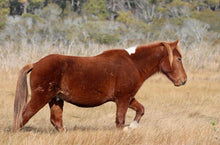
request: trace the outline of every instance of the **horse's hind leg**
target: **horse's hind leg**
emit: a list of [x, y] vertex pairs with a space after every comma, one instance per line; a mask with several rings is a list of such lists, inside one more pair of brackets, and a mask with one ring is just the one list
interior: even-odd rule
[[142, 104], [140, 104], [135, 98], [130, 102], [129, 107], [130, 108], [136, 111], [136, 115], [134, 119], [134, 122], [135, 120], [138, 124], [141, 118], [144, 114], [144, 108]]
[[51, 113], [50, 120], [54, 127], [59, 131], [64, 131], [63, 124], [62, 116], [63, 110], [64, 101], [59, 98], [60, 97], [56, 97], [49, 102], [50, 110]]
[[[32, 116], [33, 116], [43, 107], [51, 100], [51, 95], [47, 95], [40, 93], [36, 93], [32, 92], [32, 95], [30, 100], [24, 109], [23, 113], [22, 114], [22, 122], [20, 126], [21, 129], [29, 120]], [[55, 96], [54, 94], [53, 96]]]

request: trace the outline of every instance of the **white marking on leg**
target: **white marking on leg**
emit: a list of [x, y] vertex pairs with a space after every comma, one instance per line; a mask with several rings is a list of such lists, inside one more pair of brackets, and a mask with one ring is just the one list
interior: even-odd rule
[[138, 125], [137, 121], [134, 121], [130, 123], [129, 128], [134, 129], [138, 127]]
[[127, 131], [135, 129], [139, 126], [138, 125], [137, 121], [134, 121], [130, 123], [130, 125], [123, 128], [123, 131]]
[[125, 49], [129, 54], [130, 55], [135, 53], [136, 51], [137, 46], [135, 46]]

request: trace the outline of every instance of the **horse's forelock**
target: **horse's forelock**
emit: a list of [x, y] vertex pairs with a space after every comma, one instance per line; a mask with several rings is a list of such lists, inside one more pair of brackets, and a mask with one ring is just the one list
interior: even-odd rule
[[179, 53], [181, 57], [183, 56], [181, 51], [178, 45], [176, 47], [177, 52]]
[[179, 39], [175, 40], [177, 41], [171, 42], [170, 41], [170, 45], [173, 49], [174, 47], [182, 58], [182, 53], [178, 45], [179, 41]]
[[172, 69], [173, 57], [173, 50], [169, 44], [165, 42], [161, 42], [161, 44], [163, 44], [167, 50], [169, 59], [170, 66]]

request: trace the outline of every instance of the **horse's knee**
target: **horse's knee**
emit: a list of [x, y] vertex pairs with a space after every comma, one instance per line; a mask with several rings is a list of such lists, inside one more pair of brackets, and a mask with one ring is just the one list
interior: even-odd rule
[[145, 109], [143, 105], [141, 105], [139, 110], [137, 111], [139, 115], [140, 114], [142, 117], [144, 115], [145, 111]]
[[138, 109], [136, 111], [136, 115], [134, 120], [137, 121], [138, 124], [140, 120], [141, 119], [145, 112], [145, 110], [143, 106], [141, 104]]

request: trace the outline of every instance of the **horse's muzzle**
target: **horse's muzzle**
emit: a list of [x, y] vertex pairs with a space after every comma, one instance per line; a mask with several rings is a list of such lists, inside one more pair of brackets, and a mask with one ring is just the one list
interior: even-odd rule
[[184, 85], [187, 81], [187, 77], [183, 82], [181, 79], [176, 83], [173, 84], [176, 86], [180, 86]]

